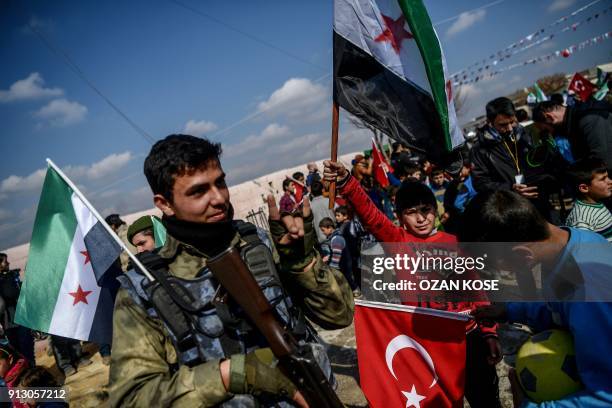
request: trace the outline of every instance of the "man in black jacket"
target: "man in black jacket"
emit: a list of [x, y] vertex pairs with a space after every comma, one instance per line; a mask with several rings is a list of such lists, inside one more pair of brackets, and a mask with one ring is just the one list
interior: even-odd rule
[[527, 198], [538, 198], [537, 186], [528, 186], [525, 182], [524, 171], [527, 165], [526, 158], [532, 143], [531, 138], [522, 126], [518, 124], [514, 105], [508, 98], [500, 97], [489, 102], [486, 106], [487, 124], [477, 132], [477, 140], [470, 153], [470, 160], [473, 164], [472, 175], [474, 187], [478, 192], [503, 190], [513, 190]]
[[501, 96], [489, 102], [486, 106], [487, 124], [477, 132], [477, 140], [470, 153], [470, 160], [473, 164], [472, 173], [473, 185], [476, 191], [481, 192], [504, 190], [511, 190], [531, 200], [536, 207], [547, 220], [551, 219], [551, 208], [548, 198], [550, 193], [556, 189], [556, 181], [547, 170], [551, 161], [555, 161], [557, 155], [556, 151], [545, 152], [543, 162], [533, 163], [529, 158], [535, 156], [533, 153], [548, 147], [547, 145], [535, 146], [530, 135], [517, 121], [515, 108], [511, 100]]
[[554, 126], [557, 133], [567, 137], [570, 143], [574, 159], [579, 160], [588, 156], [595, 156], [605, 161], [608, 168], [612, 170], [612, 106], [606, 102], [593, 100], [566, 107], [551, 101], [543, 102], [536, 106], [533, 112], [533, 118], [535, 122]]

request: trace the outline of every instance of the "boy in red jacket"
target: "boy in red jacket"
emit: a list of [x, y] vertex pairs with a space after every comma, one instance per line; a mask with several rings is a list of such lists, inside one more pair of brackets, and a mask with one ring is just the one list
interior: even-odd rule
[[[395, 197], [396, 212], [401, 226], [395, 225], [375, 206], [356, 180], [341, 163], [324, 161], [324, 180], [337, 182], [337, 190], [353, 207], [364, 228], [380, 242], [393, 243], [411, 242], [455, 244], [457, 240], [455, 236], [435, 229], [435, 221], [437, 214], [437, 203], [434, 195], [429, 188], [420, 182], [413, 181], [403, 182]], [[498, 379], [495, 366], [502, 358], [501, 348], [497, 336], [495, 327], [478, 326], [474, 321], [469, 321], [466, 328], [467, 337], [466, 344], [466, 375], [465, 396], [472, 408], [492, 408], [501, 407], [498, 391]], [[458, 312], [466, 312], [483, 303], [461, 302], [456, 304], [435, 302], [429, 302], [424, 306]]]

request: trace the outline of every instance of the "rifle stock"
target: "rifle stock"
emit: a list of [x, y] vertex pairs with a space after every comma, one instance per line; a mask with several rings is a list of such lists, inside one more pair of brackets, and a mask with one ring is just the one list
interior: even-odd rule
[[272, 306], [265, 297], [261, 289], [242, 259], [239, 253], [233, 246], [220, 254], [208, 260], [207, 265], [219, 283], [227, 290], [230, 295], [242, 308], [268, 342], [272, 351], [279, 361], [279, 365], [284, 373], [296, 385], [311, 408], [335, 408], [344, 407], [313, 357], [310, 348], [299, 345], [296, 339], [279, 322], [276, 317]]

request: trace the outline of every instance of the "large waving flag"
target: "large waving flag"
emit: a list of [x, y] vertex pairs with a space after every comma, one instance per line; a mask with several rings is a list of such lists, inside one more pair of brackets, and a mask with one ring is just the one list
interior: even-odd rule
[[121, 251], [121, 247], [86, 200], [75, 192], [76, 187], [71, 187], [49, 160], [50, 166], [47, 171], [34, 224], [24, 282], [18, 302], [15, 320], [19, 324], [32, 329], [69, 338], [110, 344], [112, 337], [112, 319], [114, 300], [118, 286], [115, 276], [121, 271], [115, 262]]
[[422, 0], [334, 0], [334, 96], [340, 106], [394, 139], [402, 141], [433, 158], [439, 157], [464, 142], [463, 136], [457, 122], [452, 96], [451, 82], [446, 76], [445, 59], [438, 39]]
[[466, 352], [465, 331], [467, 316], [450, 312], [414, 307], [356, 300], [355, 315], [355, 330], [361, 387], [371, 407], [442, 408], [463, 407]]

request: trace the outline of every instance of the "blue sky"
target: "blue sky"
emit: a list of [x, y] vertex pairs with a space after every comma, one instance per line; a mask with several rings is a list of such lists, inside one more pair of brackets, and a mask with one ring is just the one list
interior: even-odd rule
[[[152, 143], [136, 131], [66, 64], [65, 55], [95, 87], [154, 140], [174, 132], [184, 131], [222, 141], [225, 151], [223, 163], [232, 184], [329, 154], [332, 14], [332, 1], [227, 1], [161, 0], [120, 2], [46, 1], [7, 1], [0, 6], [0, 115], [2, 140], [6, 149], [0, 164], [0, 249], [28, 241], [45, 168], [45, 157], [51, 157], [78, 184], [102, 214], [131, 212], [152, 207], [151, 198], [142, 173], [142, 163]], [[586, 4], [589, 0], [496, 1], [478, 0], [452, 1], [424, 0], [441, 39], [450, 73], [481, 59]], [[466, 106], [460, 119], [467, 120], [482, 113], [485, 101], [532, 84], [536, 78], [557, 72], [571, 72], [612, 61], [612, 40], [561, 59], [516, 69], [490, 80], [465, 87]], [[518, 62], [574, 44], [609, 30], [612, 12], [596, 20], [513, 57], [508, 63]], [[369, 135], [343, 121], [341, 125], [340, 152], [369, 148]], [[611, 0], [602, 0], [567, 23], [579, 21], [612, 5]], [[54, 48], [53, 52], [27, 27], [30, 23]]]

